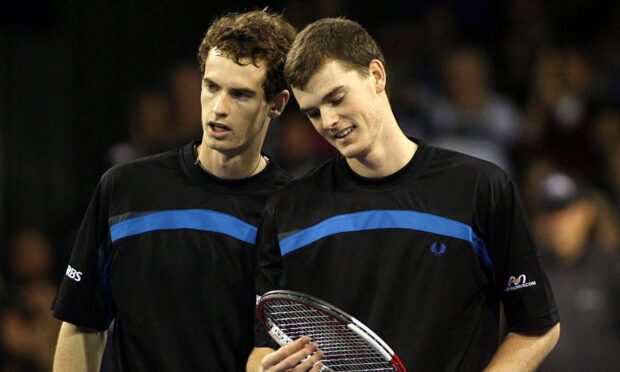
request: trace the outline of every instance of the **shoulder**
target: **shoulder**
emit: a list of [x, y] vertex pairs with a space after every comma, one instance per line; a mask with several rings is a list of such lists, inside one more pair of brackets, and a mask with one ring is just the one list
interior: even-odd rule
[[161, 153], [144, 157], [114, 166], [109, 169], [101, 176], [100, 183], [103, 187], [121, 183], [132, 183], [147, 179], [152, 174], [158, 174], [163, 169], [178, 169], [179, 161], [179, 148]]
[[433, 152], [429, 162], [428, 167], [428, 171], [443, 171], [456, 179], [459, 183], [468, 182], [475, 182], [478, 186], [489, 185], [495, 185], [502, 188], [506, 187], [511, 181], [511, 177], [499, 166], [491, 162], [468, 155], [451, 150], [436, 147], [428, 146], [428, 151]]
[[494, 163], [454, 151], [435, 147], [431, 147], [427, 150], [431, 152], [425, 171], [424, 177], [433, 185], [434, 192], [454, 198], [464, 205], [471, 205], [477, 213], [484, 213], [490, 216], [500, 200], [511, 203], [519, 199], [517, 185], [505, 171]]

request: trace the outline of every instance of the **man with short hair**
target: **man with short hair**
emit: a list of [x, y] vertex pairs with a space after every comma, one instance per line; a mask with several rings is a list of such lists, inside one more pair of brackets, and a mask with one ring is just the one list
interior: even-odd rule
[[[386, 93], [387, 76], [384, 59], [376, 43], [358, 23], [344, 19], [323, 19], [311, 24], [299, 33], [288, 55], [285, 74], [302, 111], [316, 129], [340, 154], [306, 176], [289, 184], [269, 200], [263, 214], [257, 246], [258, 267], [257, 286], [259, 294], [278, 288], [290, 289], [318, 297], [352, 314], [386, 341], [411, 371], [478, 371], [483, 370], [520, 371], [533, 370], [554, 346], [559, 336], [559, 317], [550, 287], [534, 245], [516, 185], [501, 169], [491, 163], [451, 151], [432, 147], [419, 140], [406, 137], [399, 127]], [[319, 371], [321, 352], [305, 337], [272, 352], [265, 333], [257, 333], [256, 348], [250, 358], [249, 369], [268, 371]], [[504, 306], [509, 332], [500, 344], [500, 302]]]
[[114, 167], [102, 176], [87, 211], [72, 254], [67, 272], [53, 305], [54, 315], [63, 321], [54, 362], [54, 371], [98, 371], [109, 325], [114, 320], [110, 371], [243, 371], [253, 344], [254, 316], [254, 247], [258, 222], [266, 199], [291, 178], [260, 152], [270, 121], [282, 113], [290, 96], [283, 74], [285, 57], [297, 31], [279, 15], [264, 10], [222, 16], [213, 22], [201, 43], [198, 54], [203, 76], [201, 95], [203, 137], [181, 148]]

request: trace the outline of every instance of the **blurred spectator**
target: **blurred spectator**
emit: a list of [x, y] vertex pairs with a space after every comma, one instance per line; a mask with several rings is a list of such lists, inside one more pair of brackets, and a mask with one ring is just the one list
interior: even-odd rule
[[620, 280], [620, 262], [618, 256], [600, 248], [594, 240], [596, 226], [599, 222], [596, 203], [592, 201], [590, 192], [566, 174], [555, 172], [544, 178], [540, 184], [537, 194], [537, 209], [534, 219], [534, 228], [545, 258], [546, 268], [562, 318], [562, 334], [557, 345], [540, 367], [540, 371], [620, 371]]
[[51, 279], [54, 269], [53, 249], [47, 237], [40, 231], [33, 228], [22, 228], [11, 237], [8, 255], [7, 280], [9, 288], [3, 299], [3, 305], [0, 309], [0, 343], [1, 365], [0, 372], [16, 371], [21, 372], [39, 372], [51, 370], [54, 348], [60, 324], [50, 313], [49, 306], [55, 295], [57, 289]]
[[286, 114], [278, 121], [277, 130], [277, 135], [276, 160], [280, 166], [296, 178], [304, 175], [333, 154], [332, 148], [316, 132], [307, 118], [298, 111], [293, 111]]
[[488, 64], [482, 52], [473, 48], [460, 48], [451, 52], [444, 66], [445, 94], [437, 97], [430, 96], [425, 98], [422, 103], [427, 111], [433, 133], [431, 142], [436, 145], [468, 154], [496, 163], [510, 173], [513, 169], [508, 156], [510, 148], [520, 133], [520, 116], [518, 110], [509, 100], [495, 92], [492, 88]]
[[590, 140], [590, 146], [600, 153], [600, 158], [609, 158], [617, 145], [620, 144], [620, 109], [613, 107], [606, 107], [599, 110], [595, 118]]
[[18, 285], [29, 282], [43, 279], [46, 280], [51, 279], [55, 265], [52, 246], [47, 236], [37, 229], [31, 228], [21, 228], [10, 239], [9, 251], [6, 270], [9, 284]]
[[181, 146], [192, 140], [200, 137], [202, 133], [200, 96], [201, 94], [201, 73], [195, 63], [179, 64], [171, 73], [169, 91], [172, 107], [172, 132], [176, 142], [172, 147]]
[[[610, 251], [614, 251], [620, 248], [620, 214], [606, 194], [596, 189], [592, 188], [588, 193], [588, 200], [594, 205], [596, 213], [596, 223], [593, 228], [592, 235], [593, 241], [600, 247]], [[530, 161], [527, 167], [524, 171], [521, 186], [524, 202], [528, 210], [535, 212], [540, 211], [540, 186], [544, 179], [548, 178], [551, 174], [558, 172], [557, 167], [548, 159], [544, 157], [540, 157]]]
[[540, 184], [544, 178], [556, 170], [556, 168], [549, 159], [543, 156], [531, 159], [522, 172], [520, 186], [525, 206], [526, 206], [527, 210], [532, 211], [536, 210], [538, 199], [537, 195]]
[[109, 165], [115, 165], [141, 157], [157, 153], [183, 145], [200, 136], [202, 131], [200, 98], [201, 86], [201, 77], [200, 72], [194, 64], [180, 64], [171, 71], [168, 92], [153, 88], [140, 91], [129, 104], [129, 140], [116, 144], [109, 150], [107, 155]]
[[110, 165], [118, 164], [144, 156], [160, 152], [167, 149], [171, 148], [176, 139], [171, 136], [172, 118], [172, 111], [171, 104], [166, 94], [162, 91], [155, 89], [140, 91], [129, 105], [129, 141], [116, 144], [108, 151], [108, 160]]
[[[441, 63], [437, 63], [446, 55], [455, 41], [458, 27], [456, 23], [456, 13], [452, 6], [444, 2], [437, 2], [426, 4], [416, 4], [422, 8], [420, 16], [408, 17], [400, 22], [382, 23], [381, 27], [377, 28], [376, 39], [382, 50], [387, 60], [391, 61], [386, 67], [388, 75], [390, 99], [400, 127], [409, 136], [429, 140], [433, 132], [430, 123], [428, 106], [434, 102], [435, 96], [431, 92], [441, 85], [442, 75]], [[417, 7], [412, 2], [411, 7]]]
[[611, 252], [620, 253], [620, 215], [617, 209], [615, 209], [609, 199], [602, 192], [593, 190], [591, 194], [592, 203], [595, 205], [597, 214], [596, 218], [597, 222], [594, 229], [594, 241], [603, 248]]
[[615, 201], [615, 205], [620, 212], [620, 142], [612, 150], [610, 154], [609, 159], [608, 175], [610, 180], [611, 194]]
[[601, 187], [607, 194], [618, 211], [620, 212], [620, 109], [614, 107], [602, 109], [594, 120], [594, 126], [590, 140], [590, 145], [594, 152], [595, 160], [592, 165], [596, 172], [597, 185]]
[[48, 281], [44, 280], [36, 280], [20, 286], [17, 295], [12, 304], [8, 305], [0, 314], [0, 344], [4, 354], [2, 366], [0, 372], [17, 371], [23, 372], [30, 371], [42, 372], [51, 370], [54, 350], [57, 336], [61, 323], [50, 315], [49, 307], [56, 292], [57, 288]]
[[543, 50], [537, 56], [533, 75], [532, 90], [527, 107], [527, 116], [529, 127], [529, 151], [535, 146], [538, 152], [551, 158], [558, 165], [588, 177], [594, 176], [591, 166], [594, 156], [587, 140], [590, 136], [592, 120], [594, 113], [593, 68], [584, 51], [577, 49]]
[[521, 107], [527, 99], [530, 82], [525, 77], [531, 75], [532, 63], [537, 50], [551, 44], [555, 31], [551, 24], [551, 20], [548, 14], [549, 10], [541, 0], [510, 0], [505, 2], [505, 6], [500, 7], [504, 15], [498, 22], [505, 31], [499, 46], [501, 57], [498, 68], [500, 72], [497, 76], [502, 87], [506, 88], [517, 103]]

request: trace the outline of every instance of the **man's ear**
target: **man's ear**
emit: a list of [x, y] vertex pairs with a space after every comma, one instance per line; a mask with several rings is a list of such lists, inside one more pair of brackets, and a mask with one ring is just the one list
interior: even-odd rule
[[375, 89], [376, 93], [380, 93], [385, 91], [386, 83], [386, 78], [387, 78], [385, 69], [381, 61], [377, 60], [378, 59], [373, 59], [370, 63], [369, 68], [369, 72], [372, 78], [375, 85]]
[[284, 110], [290, 98], [290, 92], [287, 90], [283, 90], [274, 96], [269, 103], [269, 109], [268, 116], [272, 119], [276, 118], [280, 116]]

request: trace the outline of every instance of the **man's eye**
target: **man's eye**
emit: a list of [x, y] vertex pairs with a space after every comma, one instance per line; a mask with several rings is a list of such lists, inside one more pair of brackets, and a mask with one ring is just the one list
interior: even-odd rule
[[234, 98], [243, 99], [245, 99], [249, 97], [248, 94], [241, 92], [235, 92], [231, 94]]
[[314, 110], [309, 112], [306, 114], [309, 118], [313, 119], [316, 119], [320, 117], [320, 112], [318, 110]]
[[343, 96], [336, 98], [331, 101], [332, 106], [336, 106], [340, 104], [344, 100], [344, 96]]

